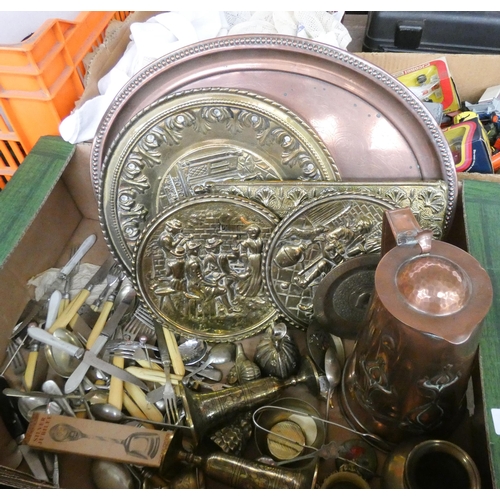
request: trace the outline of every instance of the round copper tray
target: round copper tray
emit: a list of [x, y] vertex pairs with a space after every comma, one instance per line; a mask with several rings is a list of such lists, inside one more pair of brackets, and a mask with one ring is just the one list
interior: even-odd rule
[[267, 182], [288, 179], [307, 181], [320, 180], [339, 181], [340, 176], [333, 160], [316, 134], [297, 116], [279, 104], [250, 92], [221, 88], [204, 88], [175, 93], [158, 100], [137, 114], [117, 136], [107, 156], [99, 189], [99, 207], [103, 230], [113, 252], [127, 269], [131, 271], [133, 249], [146, 223], [164, 208], [206, 190], [209, 183], [256, 180]]
[[449, 228], [454, 214], [457, 198], [457, 181], [455, 167], [448, 145], [435, 121], [422, 103], [402, 84], [382, 69], [354, 55], [331, 46], [300, 38], [277, 35], [241, 35], [213, 39], [186, 47], [156, 61], [136, 75], [118, 94], [100, 123], [93, 145], [91, 163], [93, 181], [97, 193], [104, 158], [116, 135], [134, 115], [159, 98], [175, 91], [204, 87], [229, 87], [256, 92], [280, 103], [306, 120], [324, 142], [335, 161], [343, 181], [426, 180], [444, 180], [449, 184], [445, 229]]

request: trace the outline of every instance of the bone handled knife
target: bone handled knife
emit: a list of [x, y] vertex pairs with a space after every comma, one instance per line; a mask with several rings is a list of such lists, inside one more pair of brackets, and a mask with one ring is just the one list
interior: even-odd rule
[[85, 303], [93, 288], [105, 279], [109, 271], [114, 264], [115, 263], [113, 258], [109, 257], [101, 266], [85, 286], [71, 302], [68, 306], [56, 320], [48, 330], [50, 334], [59, 328], [64, 328], [68, 325], [80, 308]]
[[52, 346], [56, 348], [61, 349], [77, 359], [81, 359], [81, 361], [67, 381], [64, 389], [65, 395], [75, 391], [83, 380], [91, 365], [104, 372], [128, 382], [137, 385], [143, 389], [148, 390], [147, 385], [137, 377], [132, 374], [97, 357], [95, 353], [91, 351], [86, 351], [83, 347], [78, 347], [63, 341], [42, 329], [37, 327], [28, 327], [28, 334], [34, 339]]
[[[91, 353], [97, 356], [101, 351], [109, 339], [114, 333], [119, 323], [127, 311], [135, 297], [135, 291], [132, 291], [130, 294], [124, 297], [106, 323], [102, 331], [93, 343], [87, 353]], [[67, 380], [64, 389], [66, 394], [74, 391], [78, 387], [90, 366], [84, 360], [74, 371]], [[110, 363], [107, 363], [117, 370], [124, 371]], [[107, 373], [113, 375], [113, 373], [109, 370], [102, 370]], [[124, 380], [122, 376], [117, 377]]]

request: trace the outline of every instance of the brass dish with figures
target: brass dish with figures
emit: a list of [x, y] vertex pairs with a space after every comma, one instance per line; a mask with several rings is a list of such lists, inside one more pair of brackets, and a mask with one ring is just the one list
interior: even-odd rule
[[269, 295], [282, 315], [298, 327], [306, 330], [313, 317], [313, 303], [316, 290], [322, 279], [339, 264], [359, 255], [380, 253], [380, 245], [382, 218], [385, 210], [391, 209], [391, 204], [373, 197], [360, 195], [334, 195], [319, 198], [300, 207], [280, 222], [273, 233], [265, 250], [265, 281]]
[[206, 184], [232, 180], [251, 180], [272, 181], [288, 179], [308, 181], [322, 180], [339, 181], [340, 177], [336, 165], [318, 136], [302, 119], [277, 102], [247, 91], [218, 88], [205, 88], [176, 93], [161, 99], [137, 113], [117, 136], [104, 161], [102, 178], [99, 187], [99, 207], [101, 224], [110, 249], [127, 270], [131, 271], [133, 249], [147, 223], [163, 210], [205, 189]]
[[265, 293], [262, 268], [262, 250], [278, 221], [277, 217], [264, 207], [243, 198], [219, 196], [206, 196], [188, 199], [160, 212], [144, 230], [134, 253], [134, 282], [140, 298], [156, 319], [186, 337], [202, 339], [211, 342], [224, 342], [238, 340], [251, 336], [261, 331], [276, 319], [277, 315], [272, 303]]

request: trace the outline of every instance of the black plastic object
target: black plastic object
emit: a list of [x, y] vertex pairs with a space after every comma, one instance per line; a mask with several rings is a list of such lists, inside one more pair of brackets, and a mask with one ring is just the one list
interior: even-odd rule
[[363, 52], [413, 52], [450, 53], [492, 54], [500, 54], [500, 11], [433, 11], [429, 12], [423, 11], [373, 11], [368, 13], [367, 22], [363, 44]]
[[10, 388], [8, 381], [2, 376], [0, 376], [0, 416], [2, 419], [7, 430], [11, 436], [18, 444], [22, 442], [27, 428], [27, 423], [17, 410], [17, 401], [13, 398], [7, 396], [3, 394], [4, 388]]

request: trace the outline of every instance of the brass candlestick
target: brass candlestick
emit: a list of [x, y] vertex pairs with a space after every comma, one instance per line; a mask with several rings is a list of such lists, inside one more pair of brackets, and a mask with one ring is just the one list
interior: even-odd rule
[[179, 388], [185, 410], [185, 417], [186, 425], [190, 427], [192, 440], [195, 447], [208, 430], [228, 420], [237, 413], [251, 410], [274, 399], [288, 387], [304, 383], [313, 394], [319, 394], [319, 375], [310, 357], [305, 357], [300, 369], [296, 375], [285, 380], [270, 377], [254, 380], [241, 385], [209, 393], [198, 394], [180, 384]]

